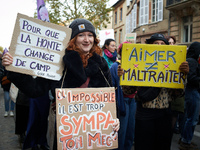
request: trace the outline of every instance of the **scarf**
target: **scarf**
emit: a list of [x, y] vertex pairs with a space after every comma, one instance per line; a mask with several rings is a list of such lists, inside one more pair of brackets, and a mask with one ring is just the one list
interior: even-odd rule
[[104, 48], [104, 52], [107, 57], [112, 61], [115, 62], [116, 60], [117, 54], [116, 50], [114, 53], [111, 53], [109, 50], [105, 49]]

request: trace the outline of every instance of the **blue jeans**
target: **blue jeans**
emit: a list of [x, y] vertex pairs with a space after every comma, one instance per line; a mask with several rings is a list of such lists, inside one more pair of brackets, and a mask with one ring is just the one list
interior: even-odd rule
[[126, 110], [126, 114], [125, 116], [119, 115], [120, 124], [120, 128], [118, 132], [118, 149], [121, 150], [131, 150], [131, 149], [133, 145], [134, 138], [135, 132], [135, 119], [136, 107], [136, 103], [134, 98], [128, 98], [124, 97], [125, 104]]
[[199, 113], [200, 97], [199, 92], [195, 89], [186, 88], [185, 95], [185, 121], [182, 133], [181, 134], [182, 140], [185, 144], [186, 143], [190, 144], [193, 137], [195, 126], [197, 125], [199, 117]]
[[[5, 107], [5, 111], [10, 111], [8, 110], [13, 111], [14, 109], [15, 103], [10, 99], [9, 92], [8, 91], [4, 91], [4, 101]], [[11, 103], [11, 104], [10, 105], [10, 103]], [[10, 109], [9, 110], [9, 108], [10, 108]]]

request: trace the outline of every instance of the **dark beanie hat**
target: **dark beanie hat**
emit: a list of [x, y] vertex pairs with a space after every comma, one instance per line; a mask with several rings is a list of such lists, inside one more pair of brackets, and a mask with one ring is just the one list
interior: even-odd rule
[[163, 34], [157, 33], [154, 34], [150, 37], [152, 38], [146, 39], [146, 43], [148, 44], [152, 43], [157, 40], [161, 40], [165, 42], [165, 44], [169, 45], [169, 43], [166, 38], [165, 38]]
[[193, 59], [198, 60], [200, 53], [200, 42], [195, 41], [195, 42], [192, 43], [189, 47], [187, 51], [187, 58], [195, 58]]
[[94, 33], [92, 34], [96, 37], [95, 29], [91, 22], [85, 19], [79, 18], [77, 19], [76, 19], [69, 25], [69, 29], [70, 27], [72, 30], [71, 39], [72, 39], [78, 34], [82, 32], [89, 32]]

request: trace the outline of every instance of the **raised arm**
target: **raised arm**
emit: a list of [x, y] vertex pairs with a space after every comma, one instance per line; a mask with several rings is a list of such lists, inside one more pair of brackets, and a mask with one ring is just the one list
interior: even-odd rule
[[[21, 74], [23, 73], [18, 73], [10, 71], [8, 71], [7, 75], [9, 80], [16, 85], [19, 89], [21, 91], [29, 97], [35, 98], [36, 97], [42, 96], [51, 89], [52, 83], [54, 81], [38, 77], [35, 80], [31, 75]], [[13, 62], [13, 58], [9, 52], [8, 52], [4, 54], [2, 58], [2, 65], [6, 67], [7, 66], [11, 65]]]

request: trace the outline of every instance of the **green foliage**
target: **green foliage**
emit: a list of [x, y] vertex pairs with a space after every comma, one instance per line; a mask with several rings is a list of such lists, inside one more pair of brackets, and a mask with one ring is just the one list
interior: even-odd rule
[[84, 18], [89, 20], [92, 22], [96, 29], [101, 29], [101, 27], [106, 27], [108, 22], [109, 24], [110, 22], [110, 18], [108, 13], [114, 9], [110, 8], [107, 8], [107, 4], [109, 0], [46, 0], [46, 3], [45, 1], [49, 14], [50, 22], [57, 24], [69, 25], [69, 23], [73, 20], [77, 18]]
[[2, 46], [0, 46], [0, 52], [3, 52], [4, 51]]

